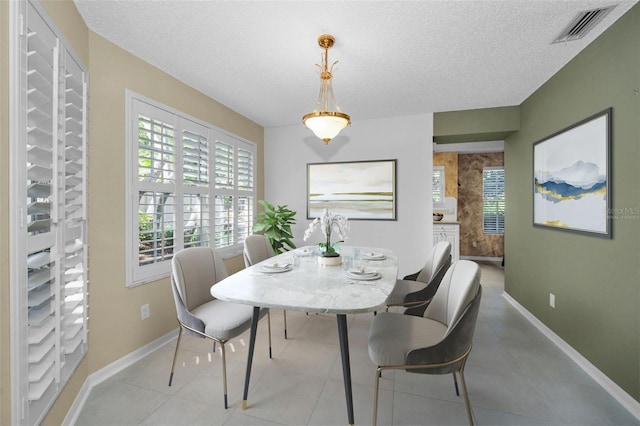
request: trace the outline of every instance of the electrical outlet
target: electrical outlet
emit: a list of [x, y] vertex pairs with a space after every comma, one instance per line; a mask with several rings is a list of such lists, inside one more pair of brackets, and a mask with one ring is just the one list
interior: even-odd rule
[[149, 304], [145, 304], [140, 306], [140, 312], [141, 320], [145, 320], [145, 319], [149, 318], [150, 314], [150, 308]]
[[549, 296], [549, 304], [551, 308], [555, 308], [555, 295], [552, 293], [550, 293]]

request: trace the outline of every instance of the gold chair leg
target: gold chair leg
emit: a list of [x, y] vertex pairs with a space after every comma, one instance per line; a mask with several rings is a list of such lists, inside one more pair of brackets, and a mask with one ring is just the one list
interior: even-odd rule
[[471, 409], [470, 402], [466, 385], [466, 382], [464, 376], [464, 364], [463, 364], [460, 370], [460, 377], [464, 396], [466, 407], [467, 414], [470, 426], [474, 425]]
[[221, 347], [222, 357], [222, 361], [223, 383], [224, 405], [225, 410], [226, 409], [228, 408], [227, 385], [226, 362], [226, 357], [225, 344], [221, 341], [220, 347]]
[[377, 417], [378, 399], [379, 383], [379, 379], [381, 375], [381, 369], [380, 367], [376, 370], [375, 379], [374, 400], [373, 406], [373, 410], [372, 425], [375, 426], [377, 425]]
[[177, 339], [176, 348], [174, 354], [174, 356], [171, 369], [169, 382], [168, 386], [171, 386], [175, 368], [176, 361], [177, 359], [177, 355], [180, 343], [183, 329], [182, 330], [182, 326], [179, 326], [179, 334]]

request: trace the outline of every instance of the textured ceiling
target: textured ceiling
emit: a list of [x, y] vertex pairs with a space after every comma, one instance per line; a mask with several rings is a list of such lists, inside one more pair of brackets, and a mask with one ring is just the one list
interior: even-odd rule
[[[336, 37], [336, 45], [329, 50], [329, 62], [340, 60], [334, 72], [334, 91], [341, 109], [356, 120], [444, 111], [516, 105], [523, 101], [638, 1], [598, 0], [348, 1], [74, 0], [89, 29], [259, 124], [266, 127], [300, 124], [302, 115], [313, 109], [319, 88], [319, 76], [315, 64], [320, 62], [321, 51], [316, 41], [319, 34], [330, 33]], [[580, 11], [612, 5], [618, 4], [583, 40], [557, 44], [550, 43]]]

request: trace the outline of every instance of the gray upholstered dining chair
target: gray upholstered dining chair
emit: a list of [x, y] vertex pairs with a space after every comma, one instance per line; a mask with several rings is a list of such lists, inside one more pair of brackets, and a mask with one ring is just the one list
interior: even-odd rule
[[[263, 261], [276, 255], [268, 239], [263, 235], [255, 234], [257, 235], [251, 235], [245, 238], [243, 254], [245, 266], [248, 267]], [[283, 311], [284, 319], [284, 336], [287, 340], [287, 328], [286, 311]], [[268, 318], [269, 336], [271, 336], [270, 327], [270, 312]]]
[[[184, 333], [214, 340], [213, 349], [215, 353], [216, 343], [220, 343], [221, 351], [223, 380], [224, 406], [228, 409], [225, 343], [250, 328], [253, 315], [253, 306], [238, 304], [216, 299], [211, 296], [210, 291], [212, 285], [229, 276], [222, 259], [212, 247], [194, 247], [181, 250], [175, 254], [172, 260], [171, 286], [173, 291], [179, 325], [179, 332], [168, 385], [171, 386], [182, 335]], [[262, 309], [261, 317], [267, 312]]]
[[405, 308], [404, 314], [421, 316], [429, 302], [434, 296], [443, 277], [450, 265], [451, 261], [451, 243], [444, 241], [439, 241], [432, 249], [423, 268], [416, 273], [397, 280], [396, 285], [386, 301], [387, 308], [396, 306]]
[[476, 262], [461, 260], [453, 263], [445, 275], [434, 297], [422, 316], [405, 315], [401, 313], [383, 312], [374, 317], [369, 333], [368, 348], [370, 357], [377, 366], [375, 381], [373, 422], [375, 426], [377, 418], [379, 380], [383, 370], [401, 369], [411, 373], [430, 374], [453, 374], [454, 383], [458, 394], [456, 372], [460, 375], [469, 424], [474, 425], [464, 374], [465, 365], [470, 352], [481, 299], [480, 270]]

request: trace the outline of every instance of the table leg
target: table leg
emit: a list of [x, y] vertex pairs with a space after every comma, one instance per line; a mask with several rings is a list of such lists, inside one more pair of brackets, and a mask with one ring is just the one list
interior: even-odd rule
[[347, 319], [345, 314], [337, 314], [338, 329], [342, 363], [345, 392], [347, 407], [348, 421], [349, 425], [353, 425], [354, 423], [353, 403], [350, 364], [347, 325]]
[[251, 326], [250, 331], [250, 337], [247, 364], [245, 378], [245, 382], [242, 405], [242, 409], [245, 410], [247, 409], [248, 392], [249, 387], [250, 377], [251, 370], [256, 338], [258, 321], [260, 316], [260, 307], [255, 306], [253, 309], [253, 314]]

